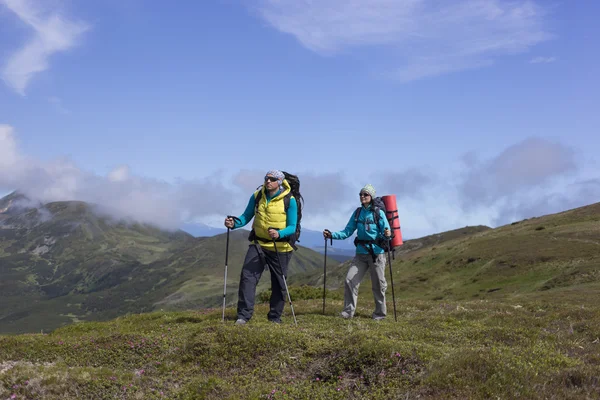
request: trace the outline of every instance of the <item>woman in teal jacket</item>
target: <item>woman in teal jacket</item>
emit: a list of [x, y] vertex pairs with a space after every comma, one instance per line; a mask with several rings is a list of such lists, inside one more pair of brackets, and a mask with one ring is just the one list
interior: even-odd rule
[[372, 319], [379, 320], [386, 318], [386, 311], [385, 292], [387, 288], [387, 283], [385, 277], [385, 250], [381, 246], [391, 239], [390, 227], [384, 212], [379, 209], [375, 210], [379, 215], [375, 215], [373, 202], [376, 192], [372, 185], [368, 184], [360, 190], [360, 201], [362, 206], [352, 214], [344, 231], [331, 232], [327, 229], [323, 231], [324, 239], [331, 238], [337, 240], [344, 240], [357, 231], [357, 236], [355, 240], [356, 254], [348, 271], [345, 282], [344, 308], [341, 314], [343, 318], [350, 318], [354, 316], [357, 302], [359, 286], [366, 272], [370, 270], [372, 285], [372, 290], [375, 302], [375, 309], [372, 315]]

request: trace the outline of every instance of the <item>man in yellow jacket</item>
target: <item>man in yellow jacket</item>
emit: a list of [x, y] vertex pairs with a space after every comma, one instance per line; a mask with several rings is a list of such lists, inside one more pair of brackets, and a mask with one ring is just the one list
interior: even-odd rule
[[[270, 322], [281, 323], [281, 317], [285, 303], [285, 288], [284, 275], [287, 279], [288, 266], [293, 253], [293, 238], [296, 233], [297, 215], [297, 201], [291, 193], [291, 188], [282, 171], [272, 170], [265, 175], [263, 186], [252, 194], [245, 211], [237, 220], [230, 218], [225, 218], [225, 226], [232, 229], [236, 229], [245, 226], [254, 217], [251, 234], [249, 238], [253, 243], [249, 246], [242, 269], [238, 293], [237, 316], [236, 324], [246, 324], [252, 317], [255, 303], [256, 287], [264, 270], [268, 268], [271, 274], [272, 293], [270, 300], [270, 310], [267, 316]], [[277, 241], [277, 250], [273, 241]]]

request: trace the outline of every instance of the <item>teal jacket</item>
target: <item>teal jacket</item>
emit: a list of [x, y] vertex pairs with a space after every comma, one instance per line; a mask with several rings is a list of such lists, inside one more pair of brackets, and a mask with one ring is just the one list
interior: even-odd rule
[[[357, 238], [360, 240], [366, 240], [373, 241], [379, 238], [383, 238], [390, 241], [392, 239], [384, 237], [384, 229], [391, 229], [384, 212], [379, 210], [380, 219], [379, 220], [379, 226], [376, 225], [374, 215], [370, 205], [367, 207], [362, 206], [357, 221], [355, 221], [355, 210], [352, 214], [344, 230], [335, 232], [332, 232], [332, 238], [336, 240], [343, 240], [351, 236], [357, 230]], [[356, 248], [356, 254], [369, 254], [368, 245], [359, 244]], [[381, 254], [385, 252], [385, 250], [373, 243], [373, 252], [376, 254]]]
[[[286, 227], [278, 231], [281, 238], [287, 237], [296, 232], [297, 218], [297, 203], [296, 199], [292, 197], [290, 200], [288, 209], [286, 213], [287, 216]], [[239, 216], [240, 221], [234, 220], [234, 225], [233, 230], [247, 225], [251, 221], [254, 216], [256, 203], [254, 194], [252, 194], [245, 210], [243, 214]], [[269, 197], [267, 193], [266, 199], [267, 203], [273, 198], [279, 195], [280, 191], [277, 191], [273, 197]]]

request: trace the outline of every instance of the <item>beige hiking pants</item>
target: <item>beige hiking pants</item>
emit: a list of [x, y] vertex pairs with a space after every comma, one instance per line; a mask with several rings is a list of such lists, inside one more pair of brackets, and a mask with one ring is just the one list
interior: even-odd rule
[[370, 270], [370, 275], [372, 283], [372, 290], [375, 302], [375, 310], [372, 316], [375, 319], [380, 319], [386, 317], [386, 310], [385, 293], [387, 286], [385, 275], [386, 255], [384, 253], [377, 255], [375, 264], [371, 255], [356, 254], [348, 271], [345, 282], [344, 309], [341, 316], [348, 317], [352, 317], [356, 309], [358, 294], [360, 284], [367, 270]]

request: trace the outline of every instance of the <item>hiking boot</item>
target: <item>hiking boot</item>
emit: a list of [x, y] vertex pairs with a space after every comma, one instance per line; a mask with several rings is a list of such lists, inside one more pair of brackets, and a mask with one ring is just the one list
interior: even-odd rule
[[344, 311], [339, 314], [345, 319], [346, 319], [353, 318], [351, 317], [353, 316], [348, 313]]
[[373, 316], [372, 318], [374, 319], [372, 320], [379, 321], [383, 320], [387, 317], [383, 316]]
[[274, 323], [278, 324], [280, 324], [283, 322], [280, 320], [271, 319], [268, 321]]
[[237, 325], [243, 325], [247, 323], [247, 321], [243, 319], [239, 318], [241, 319], [237, 319], [235, 323]]

